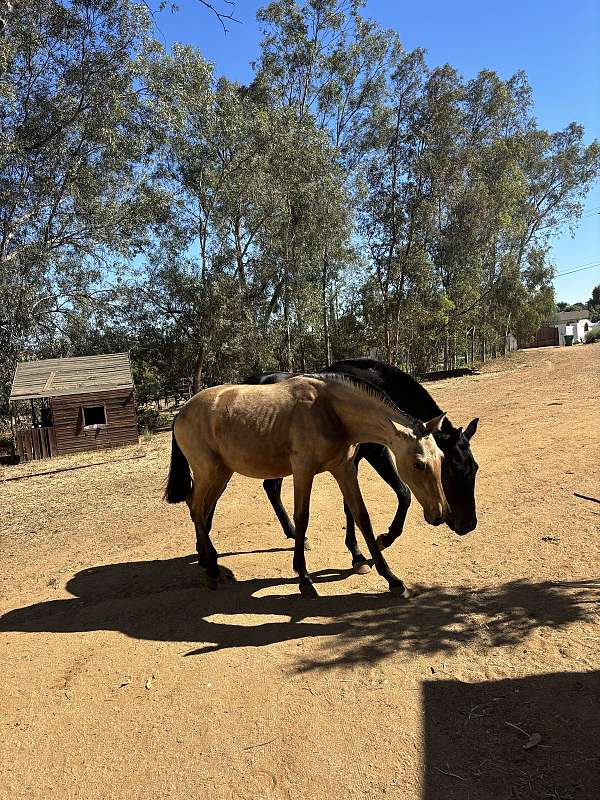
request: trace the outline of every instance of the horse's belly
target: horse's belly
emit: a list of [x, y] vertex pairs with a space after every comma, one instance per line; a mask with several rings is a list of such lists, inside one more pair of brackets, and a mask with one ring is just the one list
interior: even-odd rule
[[289, 458], [275, 458], [256, 457], [246, 458], [242, 455], [236, 454], [232, 456], [222, 453], [222, 457], [227, 466], [234, 472], [238, 473], [251, 478], [270, 479], [281, 478], [290, 475], [292, 471]]
[[231, 471], [253, 478], [270, 479], [284, 477], [292, 473], [288, 447], [284, 446], [275, 447], [272, 441], [258, 437], [245, 437], [243, 442], [236, 441], [237, 437], [229, 437], [220, 442], [219, 452], [223, 461]]

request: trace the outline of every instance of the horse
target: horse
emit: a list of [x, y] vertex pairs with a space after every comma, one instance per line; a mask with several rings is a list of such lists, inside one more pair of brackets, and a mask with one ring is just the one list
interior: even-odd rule
[[[474, 530], [477, 524], [475, 497], [475, 483], [478, 466], [471, 451], [470, 442], [477, 429], [479, 419], [475, 418], [464, 428], [455, 426], [444, 416], [442, 427], [432, 433], [444, 456], [442, 467], [442, 483], [450, 511], [445, 521], [454, 532], [462, 536]], [[420, 383], [399, 368], [370, 358], [351, 358], [338, 361], [321, 371], [347, 375], [375, 387], [386, 394], [397, 405], [416, 418], [421, 420], [430, 419], [441, 414], [441, 410], [429, 393]], [[398, 474], [388, 449], [379, 443], [361, 443], [357, 448], [354, 461], [356, 470], [363, 457], [394, 491], [398, 501], [397, 510], [387, 532], [378, 536], [376, 541], [381, 550], [391, 546], [402, 533], [411, 498], [410, 489]], [[294, 527], [281, 502], [282, 479], [264, 480], [263, 486], [286, 536], [295, 539]], [[352, 557], [352, 565], [355, 572], [364, 573], [369, 571], [368, 563], [358, 547], [353, 516], [348, 505], [344, 504], [346, 523], [345, 544]], [[264, 385], [288, 380], [294, 373], [271, 371], [245, 378], [245, 384]], [[311, 548], [306, 539], [307, 550]]]
[[448, 512], [441, 479], [442, 455], [432, 434], [443, 423], [443, 412], [426, 422], [419, 421], [399, 408], [384, 392], [351, 376], [331, 373], [301, 376], [266, 385], [224, 385], [205, 389], [189, 399], [174, 420], [170, 469], [164, 497], [170, 503], [186, 501], [195, 526], [199, 565], [205, 571], [207, 587], [216, 589], [220, 576], [217, 553], [209, 537], [215, 507], [234, 471], [249, 477], [271, 480], [293, 475], [295, 540], [293, 566], [299, 577], [299, 592], [308, 597], [316, 597], [317, 593], [306, 567], [304, 543], [309, 517], [310, 498], [314, 475], [328, 470], [338, 483], [344, 499], [361, 531], [378, 572], [386, 580], [391, 591], [408, 597], [404, 583], [390, 569], [375, 540], [368, 513], [361, 494], [353, 461], [357, 443], [374, 442], [391, 449], [394, 454], [399, 473], [412, 490], [423, 509], [425, 519], [432, 525], [442, 524]]

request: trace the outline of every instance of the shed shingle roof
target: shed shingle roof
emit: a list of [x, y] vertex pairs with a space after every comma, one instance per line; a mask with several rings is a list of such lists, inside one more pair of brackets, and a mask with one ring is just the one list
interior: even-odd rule
[[115, 353], [113, 354], [20, 362], [17, 365], [11, 391], [10, 400], [50, 397], [132, 387], [133, 383], [129, 353]]

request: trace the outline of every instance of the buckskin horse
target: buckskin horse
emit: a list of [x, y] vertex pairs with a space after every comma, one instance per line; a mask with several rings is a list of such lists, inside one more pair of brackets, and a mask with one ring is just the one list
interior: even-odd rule
[[[463, 535], [473, 531], [477, 524], [475, 497], [475, 481], [478, 468], [470, 447], [470, 441], [477, 430], [478, 418], [473, 419], [465, 428], [455, 426], [445, 417], [440, 429], [434, 431], [433, 435], [444, 456], [441, 473], [443, 487], [449, 507], [446, 523], [456, 534]], [[384, 393], [398, 406], [421, 421], [434, 418], [443, 412], [425, 388], [412, 377], [398, 368], [377, 360], [366, 358], [353, 358], [338, 361], [323, 370], [349, 376], [373, 386]], [[378, 536], [376, 541], [381, 550], [390, 546], [401, 535], [411, 500], [411, 492], [396, 470], [388, 449], [379, 443], [360, 443], [353, 458], [356, 470], [363, 457], [394, 491], [398, 500], [397, 510], [387, 532]], [[281, 501], [282, 478], [264, 480], [263, 486], [286, 536], [295, 539], [294, 525], [287, 514]], [[345, 543], [352, 556], [352, 564], [355, 571], [361, 573], [368, 571], [367, 562], [358, 547], [353, 516], [349, 507], [345, 502], [346, 528]], [[246, 384], [270, 384], [289, 379], [293, 372], [267, 372], [245, 379]]]
[[340, 487], [344, 499], [364, 537], [377, 571], [387, 580], [391, 591], [408, 596], [405, 585], [390, 569], [376, 541], [358, 483], [354, 460], [356, 445], [362, 442], [374, 442], [393, 452], [399, 474], [412, 490], [423, 509], [426, 520], [433, 525], [442, 524], [448, 512], [441, 479], [442, 454], [431, 434], [442, 425], [444, 414], [440, 413], [425, 423], [417, 420], [399, 408], [383, 391], [352, 376], [330, 373], [299, 376], [264, 385], [226, 385], [208, 388], [198, 393], [186, 403], [174, 421], [171, 462], [165, 497], [169, 503], [187, 502], [195, 527], [199, 566], [206, 570], [207, 587], [216, 589], [220, 575], [217, 553], [210, 539], [210, 531], [215, 507], [234, 471], [249, 477], [272, 480], [293, 474], [295, 540], [293, 566], [299, 577], [300, 592], [309, 598], [318, 596], [306, 567], [304, 542], [309, 516], [310, 497], [314, 476], [324, 471], [330, 471]]

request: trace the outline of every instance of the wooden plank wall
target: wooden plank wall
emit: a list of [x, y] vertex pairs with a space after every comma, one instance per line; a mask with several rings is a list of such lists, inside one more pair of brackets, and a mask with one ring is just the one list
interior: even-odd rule
[[56, 454], [56, 446], [54, 434], [54, 429], [51, 427], [42, 427], [38, 428], [31, 428], [17, 431], [16, 436], [17, 452], [21, 460], [25, 461], [36, 460], [51, 457]]
[[[56, 451], [58, 455], [119, 446], [138, 442], [138, 434], [133, 391], [129, 389], [114, 390], [71, 395], [51, 398], [51, 403], [56, 443]], [[85, 406], [97, 406], [104, 405], [106, 409], [107, 426], [95, 430], [84, 430], [81, 408]]]

